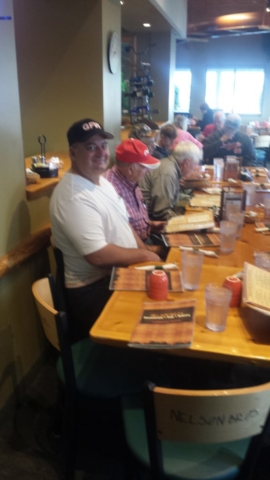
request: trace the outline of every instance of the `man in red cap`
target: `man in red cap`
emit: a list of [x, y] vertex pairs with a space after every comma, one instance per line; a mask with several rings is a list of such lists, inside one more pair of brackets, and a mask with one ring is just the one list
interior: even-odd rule
[[[53, 192], [50, 204], [50, 211], [53, 239], [55, 244], [63, 253], [65, 271], [65, 284], [71, 312], [73, 330], [72, 335], [73, 341], [88, 336], [90, 328], [101, 312], [111, 294], [109, 290], [109, 283], [112, 266], [126, 267], [133, 263], [148, 261], [155, 262], [160, 261], [160, 257], [148, 249], [131, 227], [123, 199], [118, 196], [114, 188], [102, 175], [108, 167], [110, 155], [107, 140], [114, 136], [105, 131], [100, 123], [92, 119], [87, 118], [72, 124], [67, 133], [71, 163], [71, 169], [63, 177]], [[143, 156], [144, 164], [153, 165], [157, 160], [151, 157], [145, 145], [146, 150]]]
[[[138, 183], [143, 177], [147, 171], [155, 169], [160, 166], [160, 161], [150, 155], [148, 148], [144, 143], [137, 139], [132, 138], [124, 141], [117, 146], [115, 154], [116, 158], [115, 165], [104, 173], [105, 178], [111, 182], [119, 195], [124, 200], [129, 216], [129, 221], [131, 225], [143, 242], [151, 245], [154, 241], [154, 237], [150, 237], [150, 233], [160, 233], [164, 228], [166, 222], [160, 221], [150, 221], [148, 215], [143, 199], [141, 191]], [[157, 253], [161, 254], [160, 250], [154, 249]]]

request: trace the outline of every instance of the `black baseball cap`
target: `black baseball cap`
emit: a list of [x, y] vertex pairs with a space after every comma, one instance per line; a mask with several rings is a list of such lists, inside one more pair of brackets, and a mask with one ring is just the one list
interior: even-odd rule
[[102, 124], [93, 119], [87, 118], [74, 123], [67, 132], [67, 136], [68, 142], [70, 146], [77, 142], [83, 142], [89, 139], [96, 134], [108, 139], [113, 139], [114, 137], [113, 135], [105, 131]]

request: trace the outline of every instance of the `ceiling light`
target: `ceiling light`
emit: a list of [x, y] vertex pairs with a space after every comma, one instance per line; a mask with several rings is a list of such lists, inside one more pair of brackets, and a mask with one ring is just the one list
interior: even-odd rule
[[270, 0], [267, 0], [266, 7], [266, 12], [270, 12]]
[[149, 23], [143, 23], [143, 26], [147, 28], [151, 27], [151, 24]]
[[123, 5], [124, 5], [124, 1], [122, 0], [120, 0], [120, 4]]

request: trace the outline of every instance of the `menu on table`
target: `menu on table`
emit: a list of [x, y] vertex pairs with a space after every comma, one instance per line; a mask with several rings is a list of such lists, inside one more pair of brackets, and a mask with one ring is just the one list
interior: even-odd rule
[[192, 345], [195, 323], [195, 319], [196, 299], [190, 299], [181, 301], [144, 303], [140, 315], [138, 322], [135, 327], [128, 345], [131, 347], [155, 349], [159, 348], [163, 349], [172, 348], [186, 348]]
[[243, 296], [243, 302], [250, 306], [254, 306], [266, 311], [269, 315], [270, 307], [270, 272], [246, 262], [244, 264], [244, 273]]
[[[152, 271], [139, 270], [132, 268], [127, 268], [113, 267], [110, 283], [109, 290], [144, 291], [148, 291], [148, 278]], [[174, 270], [166, 271], [164, 270], [168, 278], [168, 290], [175, 292], [181, 292], [183, 291], [181, 279], [181, 271], [177, 268]]]
[[215, 234], [207, 233], [202, 233], [196, 232], [198, 233], [191, 233], [183, 234], [177, 233], [165, 234], [161, 235], [166, 246], [171, 247], [185, 246], [194, 248], [220, 246], [220, 236]]
[[213, 195], [207, 194], [195, 194], [190, 200], [190, 205], [196, 207], [209, 207], [220, 206], [221, 202], [221, 195], [219, 194], [211, 194]]
[[270, 231], [270, 221], [269, 220], [267, 221], [256, 222], [255, 224], [256, 228], [268, 228]]

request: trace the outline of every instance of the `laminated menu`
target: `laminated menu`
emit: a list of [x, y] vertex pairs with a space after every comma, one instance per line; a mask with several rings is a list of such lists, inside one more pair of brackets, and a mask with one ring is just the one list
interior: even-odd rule
[[168, 302], [169, 301], [160, 302], [144, 303], [138, 322], [135, 327], [128, 346], [138, 348], [161, 349], [174, 348], [186, 348], [191, 346], [193, 339], [195, 321], [196, 299], [188, 299], [188, 300]]
[[[112, 290], [139, 291], [148, 291], [148, 277], [153, 272], [144, 270], [139, 270], [132, 268], [126, 268], [114, 267], [112, 271], [109, 289]], [[171, 270], [165, 272], [168, 278], [168, 290], [175, 292], [182, 292], [181, 272], [177, 267], [175, 270]]]
[[197, 207], [209, 207], [220, 206], [221, 201], [221, 197], [220, 193], [218, 194], [211, 194], [213, 195], [207, 194], [195, 194], [190, 200], [190, 206]]
[[164, 234], [162, 235], [165, 245], [171, 247], [175, 247], [182, 246], [195, 248], [204, 247], [212, 247], [220, 245], [220, 236], [215, 234], [207, 233], [201, 233], [190, 233], [184, 234], [176, 233]]
[[214, 217], [213, 212], [209, 210], [205, 210], [205, 211], [173, 217], [169, 219], [167, 224], [165, 228], [165, 233], [170, 233], [188, 231], [205, 229], [214, 227], [215, 223], [214, 222]]
[[246, 262], [244, 263], [243, 298], [243, 302], [247, 304], [247, 306], [253, 307], [257, 307], [262, 310], [265, 310], [269, 316], [270, 310], [270, 272]]

